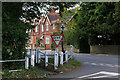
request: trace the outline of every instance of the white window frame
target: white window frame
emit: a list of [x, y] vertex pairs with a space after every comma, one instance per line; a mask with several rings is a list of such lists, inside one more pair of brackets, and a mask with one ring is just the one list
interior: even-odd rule
[[49, 25], [47, 21], [46, 26], [46, 31], [50, 30], [49, 29]]
[[38, 26], [35, 27], [35, 32], [38, 32]]
[[29, 32], [31, 33], [32, 31], [30, 28]]
[[31, 38], [31, 45], [32, 43], [32, 36]]
[[55, 28], [55, 22], [53, 25], [53, 31]]
[[44, 32], [44, 25], [42, 23], [42, 32]]
[[46, 37], [46, 44], [50, 44], [50, 38], [48, 37]]

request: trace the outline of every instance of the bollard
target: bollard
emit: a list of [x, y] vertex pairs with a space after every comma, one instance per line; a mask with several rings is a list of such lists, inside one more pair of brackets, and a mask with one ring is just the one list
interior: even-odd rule
[[28, 69], [29, 65], [29, 58], [27, 57], [25, 57], [25, 69]]
[[49, 66], [48, 65], [48, 57], [46, 51], [45, 53], [45, 67]]
[[37, 59], [38, 58], [37, 55], [38, 55], [37, 52], [38, 54], [37, 50], [36, 48], [36, 51], [36, 64], [38, 60]]
[[63, 52], [61, 52], [60, 55], [60, 63], [63, 67]]
[[40, 48], [38, 51], [38, 63], [40, 63], [41, 59], [41, 57]]
[[68, 61], [68, 55], [67, 51], [68, 53], [67, 49], [65, 53], [65, 59], [67, 63]]

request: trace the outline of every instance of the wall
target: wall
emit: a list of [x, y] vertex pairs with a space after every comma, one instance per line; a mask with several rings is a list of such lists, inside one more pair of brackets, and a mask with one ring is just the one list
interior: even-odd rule
[[[63, 47], [67, 50], [69, 51], [70, 49], [70, 45], [64, 45]], [[79, 53], [79, 49], [77, 49], [73, 47], [73, 52], [75, 53]], [[60, 44], [59, 47], [59, 51], [62, 51], [62, 48]]]
[[90, 53], [93, 54], [120, 54], [120, 45], [97, 45], [93, 46], [90, 46]]

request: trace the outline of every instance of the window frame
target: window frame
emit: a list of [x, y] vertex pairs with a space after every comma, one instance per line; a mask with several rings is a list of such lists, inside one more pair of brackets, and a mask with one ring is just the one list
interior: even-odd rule
[[50, 44], [50, 38], [48, 37], [46, 37], [46, 44]]
[[49, 25], [47, 21], [46, 26], [46, 31], [49, 31]]

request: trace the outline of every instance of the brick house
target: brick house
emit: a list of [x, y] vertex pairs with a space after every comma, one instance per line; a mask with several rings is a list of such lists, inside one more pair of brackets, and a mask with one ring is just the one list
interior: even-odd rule
[[60, 22], [59, 18], [59, 14], [56, 13], [54, 9], [51, 9], [47, 15], [43, 17], [40, 17], [40, 21], [39, 19], [33, 19], [35, 20], [33, 25], [37, 24], [35, 28], [31, 30], [28, 30], [27, 33], [29, 33], [30, 37], [29, 42], [27, 43], [31, 44], [26, 48], [30, 47], [28, 48], [32, 48], [35, 49], [36, 47], [36, 43], [37, 45], [36, 41], [37, 39], [39, 43], [39, 47], [42, 48], [47, 49], [47, 50], [51, 49], [51, 44], [52, 42], [51, 35], [53, 35], [53, 31], [54, 32], [58, 31], [58, 27], [56, 25], [57, 22]]
[[40, 47], [45, 47], [45, 49], [49, 49], [47, 50], [51, 49], [51, 44], [52, 42], [51, 35], [53, 35], [53, 32], [58, 31], [58, 29], [56, 25], [57, 22], [61, 22], [59, 20], [59, 14], [55, 13], [55, 11], [53, 8], [45, 17], [41, 18], [41, 22], [39, 26], [40, 30], [39, 32], [41, 33], [38, 35], [37, 34], [37, 39], [41, 40], [40, 41]]

